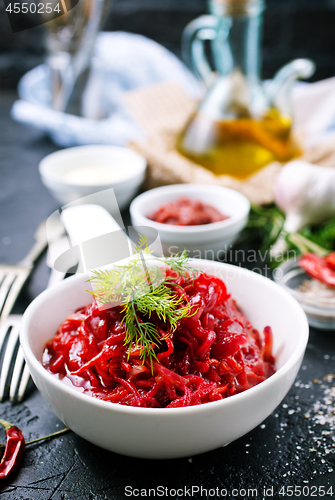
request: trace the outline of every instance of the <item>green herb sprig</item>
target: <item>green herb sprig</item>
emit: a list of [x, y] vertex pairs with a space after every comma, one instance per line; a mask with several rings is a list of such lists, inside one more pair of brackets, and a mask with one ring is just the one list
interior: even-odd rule
[[[122, 306], [123, 319], [126, 335], [124, 344], [128, 346], [128, 356], [130, 354], [133, 344], [140, 347], [140, 358], [144, 362], [148, 356], [152, 367], [153, 359], [157, 360], [155, 349], [159, 348], [163, 340], [176, 330], [179, 320], [186, 317], [190, 317], [197, 313], [196, 309], [185, 302], [182, 296], [178, 295], [171, 287], [174, 281], [167, 277], [163, 269], [159, 267], [149, 267], [146, 259], [150, 254], [146, 239], [142, 236], [139, 241], [138, 245], [134, 246], [134, 254], [127, 265], [117, 266], [110, 270], [96, 270], [92, 272], [93, 276], [88, 281], [92, 283], [94, 291], [92, 292], [99, 305], [109, 304]], [[174, 271], [185, 278], [189, 277], [193, 279], [201, 272], [188, 264], [188, 258], [186, 250], [171, 257], [160, 259], [151, 256], [150, 258], [168, 266]], [[156, 325], [151, 321], [153, 314], [167, 325], [167, 333], [163, 336], [158, 333]]]
[[285, 219], [284, 215], [279, 208], [273, 204], [265, 207], [256, 205], [251, 206], [248, 223], [243, 235], [243, 239], [247, 241], [252, 241], [257, 237], [261, 243], [261, 250], [264, 251], [268, 249], [278, 238], [282, 230]]
[[314, 226], [306, 226], [298, 232], [288, 234], [283, 231], [285, 216], [277, 206], [272, 204], [267, 206], [260, 206], [252, 205], [247, 226], [240, 239], [241, 242], [252, 245], [256, 244], [260, 246], [260, 250], [264, 252], [271, 249], [271, 247], [277, 240], [282, 235], [287, 245], [287, 252], [268, 262], [272, 269], [291, 256], [291, 250], [302, 254], [306, 252], [312, 252], [322, 257], [335, 250], [335, 217], [324, 222]]

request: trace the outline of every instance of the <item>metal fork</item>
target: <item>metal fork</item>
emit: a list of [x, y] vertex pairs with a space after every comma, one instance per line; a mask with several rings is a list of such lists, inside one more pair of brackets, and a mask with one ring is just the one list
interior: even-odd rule
[[[19, 343], [19, 337], [22, 315], [17, 315], [11, 314], [0, 324], [0, 354], [3, 347], [4, 351], [3, 361], [0, 374], [0, 401], [3, 400], [7, 392], [7, 382], [9, 386], [9, 398], [11, 402], [17, 401], [21, 402], [25, 394], [29, 380], [30, 374], [24, 358], [22, 349]], [[47, 287], [48, 289], [64, 279], [66, 273], [58, 271], [53, 267], [56, 257], [67, 249], [67, 238], [64, 237], [50, 244], [47, 256], [47, 264], [51, 269]], [[9, 381], [12, 372], [11, 380]]]
[[[9, 390], [9, 399], [14, 402], [16, 394], [19, 403], [23, 398], [30, 378], [29, 370], [26, 365], [22, 350], [19, 344], [19, 337], [22, 315], [8, 315], [22, 287], [29, 275], [33, 267], [34, 262], [45, 248], [49, 239], [49, 244], [59, 247], [58, 254], [63, 250], [58, 246], [59, 238], [64, 231], [63, 226], [57, 223], [49, 223], [48, 228], [48, 240], [46, 237], [46, 231], [45, 222], [40, 225], [35, 234], [36, 243], [24, 260], [16, 266], [6, 266], [2, 265], [0, 269], [7, 273], [0, 288], [0, 295], [5, 301], [0, 318], [0, 354], [4, 351], [0, 377], [0, 401], [2, 401], [7, 391], [7, 382], [13, 369]], [[64, 278], [65, 273], [61, 273], [52, 268], [52, 264], [47, 257], [47, 262], [51, 270], [48, 287]], [[9, 290], [2, 288], [5, 279]]]
[[21, 347], [20, 345], [15, 358], [15, 354], [19, 338], [20, 327], [22, 315], [10, 315], [2, 322], [0, 330], [0, 348], [4, 345], [7, 339], [1, 371], [0, 380], [0, 401], [3, 401], [6, 391], [6, 383], [10, 374], [13, 361], [15, 359], [12, 377], [10, 385], [9, 396], [12, 403], [15, 399], [16, 391], [17, 393], [17, 400], [20, 402], [23, 398], [30, 378], [30, 374], [24, 359]]
[[30, 274], [37, 259], [45, 249], [48, 243], [60, 237], [64, 231], [64, 227], [60, 223], [56, 222], [52, 225], [49, 223], [47, 236], [46, 223], [44, 220], [39, 226], [34, 236], [36, 241], [33, 247], [23, 260], [16, 265], [8, 265], [0, 264], [0, 323], [4, 321], [9, 314], [23, 286]]

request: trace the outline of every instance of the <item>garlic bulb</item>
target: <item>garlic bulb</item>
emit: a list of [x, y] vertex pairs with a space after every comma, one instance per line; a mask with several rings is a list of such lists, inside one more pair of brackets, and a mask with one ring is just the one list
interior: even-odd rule
[[[285, 213], [286, 217], [283, 229], [283, 233], [292, 233], [298, 231], [307, 225], [317, 224], [335, 216], [335, 168], [329, 167], [322, 167], [305, 162], [305, 161], [296, 160], [286, 164], [281, 171], [277, 179], [275, 187], [275, 201], [278, 207]], [[273, 256], [284, 250], [284, 244], [283, 237], [280, 237], [271, 250]]]
[[318, 166], [302, 161], [292, 161], [285, 165], [278, 176], [275, 187], [275, 200], [277, 205], [286, 215], [286, 219], [284, 225], [284, 230], [290, 233], [297, 231], [309, 224], [316, 224], [324, 221], [335, 215], [335, 168]]

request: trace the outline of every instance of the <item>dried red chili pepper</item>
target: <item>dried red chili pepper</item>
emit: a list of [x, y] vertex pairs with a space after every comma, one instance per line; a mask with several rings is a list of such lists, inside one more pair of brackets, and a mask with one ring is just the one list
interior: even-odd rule
[[331, 287], [335, 287], [335, 270], [332, 264], [327, 261], [331, 259], [331, 263], [335, 257], [331, 254], [325, 258], [319, 256], [312, 253], [307, 252], [298, 260], [298, 265], [305, 270], [308, 275], [318, 280]]
[[71, 429], [66, 428], [51, 434], [25, 442], [22, 431], [14, 425], [4, 420], [0, 419], [0, 424], [5, 426], [7, 438], [6, 445], [0, 444], [0, 448], [5, 448], [4, 454], [0, 463], [0, 479], [8, 477], [10, 473], [16, 469], [20, 463], [25, 446], [26, 445], [31, 444], [53, 437], [63, 434], [69, 431]]
[[17, 468], [20, 463], [21, 459], [24, 449], [25, 445], [25, 441], [22, 433], [20, 429], [6, 421], [0, 419], [0, 424], [4, 426], [6, 430], [6, 434], [7, 438], [5, 450], [0, 464], [0, 479], [8, 477], [9, 474]]

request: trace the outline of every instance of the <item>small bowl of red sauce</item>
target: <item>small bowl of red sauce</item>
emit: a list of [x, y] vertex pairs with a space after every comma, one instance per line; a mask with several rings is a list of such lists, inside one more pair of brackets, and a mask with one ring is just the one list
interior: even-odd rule
[[219, 186], [187, 184], [180, 184], [156, 188], [143, 193], [136, 197], [130, 205], [130, 210], [132, 225], [141, 227], [141, 232], [145, 234], [145, 227], [154, 228], [158, 233], [160, 242], [153, 246], [155, 254], [161, 254], [161, 248], [164, 255], [170, 255], [186, 249], [191, 257], [213, 260], [223, 260], [226, 251], [236, 240], [247, 222], [250, 208], [250, 204], [247, 198], [239, 192]]

